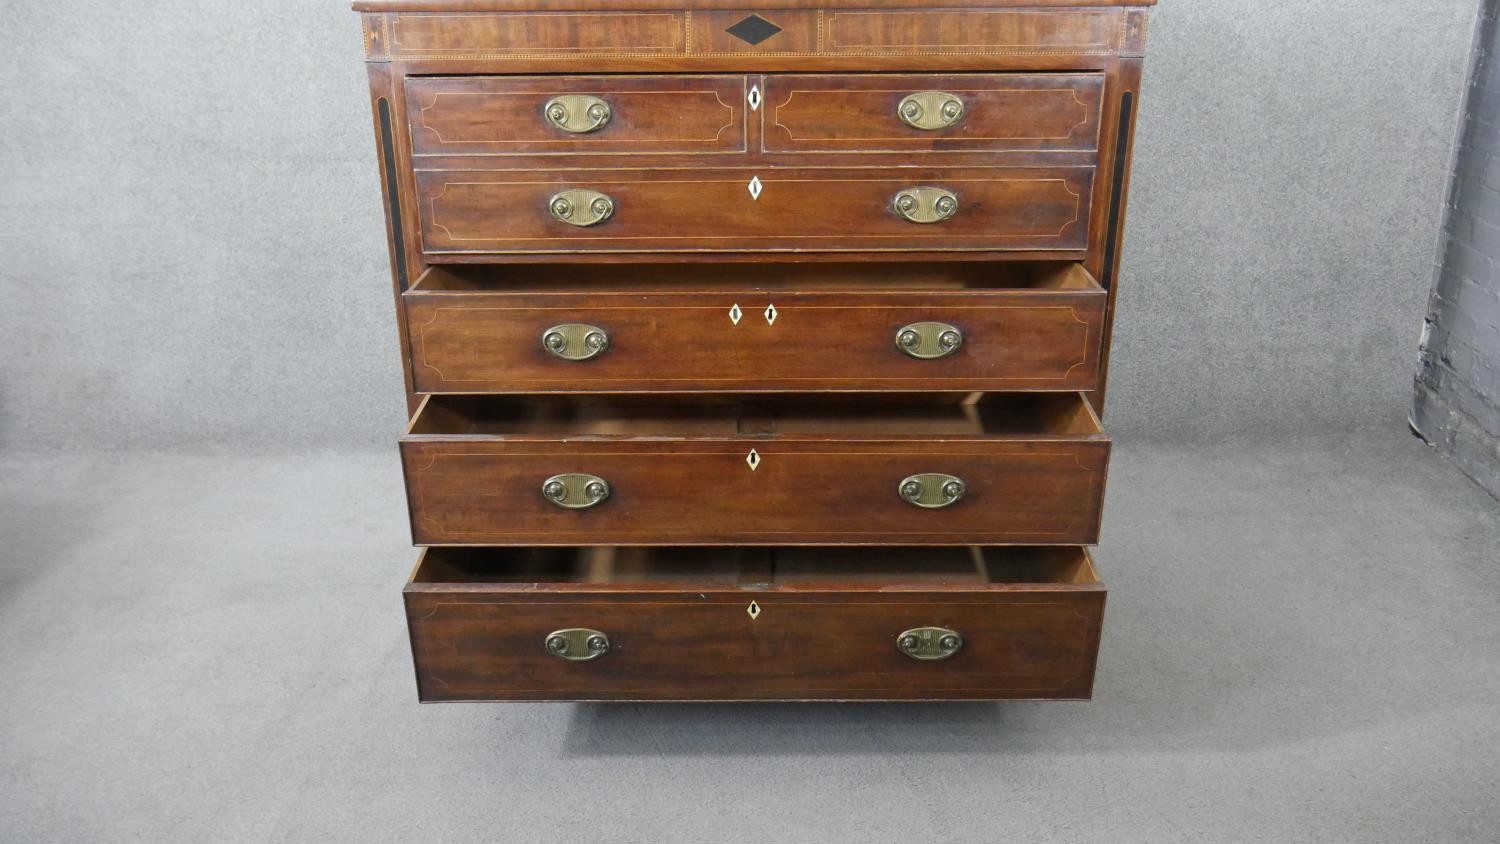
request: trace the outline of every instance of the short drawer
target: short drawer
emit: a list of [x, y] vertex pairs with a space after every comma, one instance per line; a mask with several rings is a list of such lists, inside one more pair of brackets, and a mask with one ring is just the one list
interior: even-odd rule
[[414, 539], [418, 545], [659, 545], [896, 543], [918, 545], [1023, 544], [1094, 544], [1097, 540], [1109, 446], [1097, 418], [1079, 394], [780, 396], [758, 400], [732, 397], [560, 396], [426, 396], [401, 444]]
[[1093, 389], [1097, 382], [1106, 293], [1079, 264], [960, 263], [699, 265], [432, 267], [406, 295], [414, 381], [417, 391], [432, 393], [510, 392], [771, 391], [828, 390], [1076, 391]]
[[1085, 550], [1077, 548], [893, 549], [594, 548], [427, 549], [404, 592], [419, 695], [422, 701], [541, 700], [807, 700], [1080, 699], [1091, 695], [1106, 593]]
[[667, 153], [745, 153], [746, 78], [742, 76], [495, 77], [410, 77], [406, 83], [413, 155], [419, 158], [442, 155], [489, 156]]
[[785, 75], [764, 77], [763, 147], [766, 152], [903, 152], [1096, 151], [1098, 144], [1104, 74], [1086, 74], [840, 75]]
[[1083, 251], [1087, 244], [1092, 167], [1019, 168], [803, 169], [551, 171], [429, 170], [417, 172], [424, 249], [431, 259], [486, 253], [987, 250]]

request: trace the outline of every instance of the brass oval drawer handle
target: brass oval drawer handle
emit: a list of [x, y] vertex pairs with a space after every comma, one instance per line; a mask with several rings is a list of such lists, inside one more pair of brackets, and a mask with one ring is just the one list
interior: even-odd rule
[[608, 220], [613, 214], [615, 206], [612, 198], [602, 193], [585, 189], [569, 189], [556, 194], [549, 199], [549, 211], [556, 220], [575, 226], [584, 227], [596, 225]]
[[907, 325], [898, 330], [896, 336], [896, 347], [911, 357], [924, 360], [941, 358], [954, 354], [962, 345], [964, 339], [961, 330], [953, 325], [939, 322], [920, 322]]
[[609, 336], [605, 330], [596, 326], [585, 324], [571, 323], [553, 326], [545, 331], [542, 336], [542, 346], [548, 352], [561, 359], [571, 361], [584, 361], [595, 357], [608, 350], [610, 343]]
[[608, 636], [600, 631], [586, 628], [568, 628], [555, 631], [549, 634], [544, 641], [545, 650], [553, 656], [570, 661], [585, 661], [597, 658], [608, 652], [610, 648]]
[[905, 189], [897, 193], [893, 199], [893, 208], [898, 215], [910, 222], [922, 224], [938, 223], [952, 218], [958, 210], [958, 201], [956, 195], [949, 191], [940, 188], [919, 186]]
[[913, 659], [924, 661], [936, 661], [950, 658], [961, 650], [964, 644], [964, 640], [961, 634], [951, 629], [939, 627], [920, 627], [904, 631], [897, 636], [897, 648], [903, 654]]
[[550, 477], [542, 484], [542, 494], [547, 500], [556, 505], [568, 509], [586, 509], [596, 506], [609, 498], [611, 491], [609, 483], [600, 477], [588, 474], [576, 473], [567, 473]]
[[926, 509], [938, 509], [947, 507], [962, 499], [966, 491], [966, 485], [963, 480], [955, 476], [939, 473], [924, 473], [907, 477], [898, 485], [898, 491], [901, 498], [912, 505]]
[[544, 106], [543, 112], [547, 122], [557, 129], [574, 134], [585, 134], [597, 131], [605, 127], [612, 119], [612, 110], [609, 104], [601, 98], [589, 95], [569, 94], [550, 98]]
[[950, 93], [938, 91], [924, 91], [911, 94], [902, 99], [898, 105], [897, 114], [903, 123], [919, 130], [933, 131], [950, 127], [958, 123], [965, 114], [964, 102], [957, 96]]

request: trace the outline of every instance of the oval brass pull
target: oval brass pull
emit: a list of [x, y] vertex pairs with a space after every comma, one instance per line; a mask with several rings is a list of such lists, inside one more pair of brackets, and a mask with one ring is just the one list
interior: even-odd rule
[[924, 473], [903, 478], [897, 489], [902, 499], [915, 506], [927, 509], [938, 509], [950, 506], [960, 500], [966, 492], [966, 484], [959, 477], [938, 473]]
[[612, 119], [612, 110], [609, 104], [601, 98], [589, 95], [570, 94], [554, 97], [546, 102], [543, 111], [546, 120], [557, 129], [574, 134], [585, 134], [597, 131], [605, 127]]
[[904, 353], [916, 359], [937, 359], [953, 354], [961, 347], [964, 338], [960, 329], [952, 325], [939, 322], [919, 322], [907, 325], [898, 330], [896, 336], [896, 346]]
[[958, 201], [956, 195], [944, 189], [933, 187], [913, 187], [898, 192], [893, 199], [893, 207], [897, 214], [908, 221], [921, 224], [928, 224], [941, 222], [953, 217], [958, 209]]
[[552, 632], [544, 639], [544, 647], [547, 653], [562, 659], [573, 661], [585, 661], [597, 658], [608, 652], [611, 646], [607, 635], [597, 630], [585, 628], [567, 628]]
[[903, 123], [919, 130], [930, 131], [951, 127], [960, 121], [964, 115], [965, 109], [963, 101], [955, 95], [938, 91], [924, 91], [911, 94], [902, 99], [898, 105], [897, 112]]
[[608, 350], [610, 342], [607, 332], [595, 325], [571, 323], [554, 326], [546, 330], [542, 336], [542, 347], [556, 357], [570, 361], [584, 361], [595, 357]]
[[575, 226], [584, 227], [596, 225], [605, 221], [611, 217], [614, 211], [614, 202], [611, 197], [599, 192], [585, 189], [569, 189], [554, 195], [549, 201], [549, 210], [553, 217], [559, 221]]
[[567, 473], [550, 477], [542, 484], [542, 494], [547, 500], [556, 505], [568, 509], [585, 509], [593, 507], [608, 499], [611, 493], [611, 488], [607, 481], [594, 475], [578, 473]]
[[940, 627], [921, 627], [907, 630], [897, 636], [897, 648], [903, 654], [914, 659], [924, 661], [936, 661], [950, 658], [962, 649], [964, 642], [962, 635], [953, 630]]

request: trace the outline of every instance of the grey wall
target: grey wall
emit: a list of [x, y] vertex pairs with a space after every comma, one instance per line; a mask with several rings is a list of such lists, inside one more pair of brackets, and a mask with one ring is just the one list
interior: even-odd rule
[[1477, 35], [1474, 70], [1466, 107], [1465, 127], [1452, 180], [1444, 234], [1443, 259], [1431, 297], [1416, 382], [1412, 424], [1427, 440], [1446, 452], [1465, 473], [1500, 498], [1500, 0], [1487, 0], [1481, 28]]
[[[375, 166], [356, 19], [340, 0], [267, 0], [210, 10], [190, 2], [118, 3], [55, 0], [7, 6], [8, 49], [0, 57], [0, 285], [0, 448], [21, 449], [79, 446], [212, 449], [390, 447], [403, 413]], [[1211, 438], [1401, 424], [1428, 285], [1477, 1], [1343, 0], [1275, 4], [1264, 0], [1164, 0], [1153, 18], [1128, 237], [1109, 422], [1118, 435]]]

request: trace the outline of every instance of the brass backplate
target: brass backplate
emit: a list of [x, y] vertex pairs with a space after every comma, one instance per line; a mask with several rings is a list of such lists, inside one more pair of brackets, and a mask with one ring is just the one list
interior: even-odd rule
[[585, 661], [597, 658], [609, 651], [610, 643], [607, 635], [597, 630], [586, 628], [567, 628], [554, 631], [544, 639], [544, 649], [551, 655], [570, 661]]
[[930, 131], [951, 127], [962, 119], [965, 109], [963, 101], [954, 94], [937, 91], [924, 91], [911, 94], [901, 100], [896, 111], [902, 122], [914, 128]]
[[936, 661], [950, 658], [962, 649], [964, 642], [962, 635], [951, 629], [939, 627], [920, 627], [904, 631], [896, 637], [897, 649], [903, 654], [914, 659], [924, 661]]
[[542, 346], [546, 351], [559, 358], [570, 361], [584, 361], [598, 356], [609, 348], [609, 336], [603, 329], [589, 324], [569, 323], [549, 327], [542, 335]]
[[898, 329], [895, 338], [897, 349], [916, 359], [937, 359], [951, 355], [958, 351], [964, 341], [961, 330], [950, 324], [939, 322], [924, 322], [911, 323]]
[[561, 130], [575, 134], [584, 134], [600, 130], [608, 124], [612, 117], [612, 110], [609, 104], [597, 96], [577, 94], [568, 94], [551, 98], [545, 105], [543, 113], [548, 123]]
[[910, 222], [922, 224], [930, 224], [942, 222], [954, 216], [958, 209], [958, 201], [956, 195], [947, 190], [935, 187], [918, 186], [905, 189], [897, 193], [893, 199], [893, 208], [897, 215]]
[[960, 500], [966, 492], [966, 484], [956, 476], [940, 473], [924, 473], [910, 476], [902, 480], [898, 486], [898, 493], [902, 499], [915, 506], [927, 509], [938, 509], [948, 507]]
[[611, 493], [610, 485], [604, 479], [590, 474], [578, 473], [565, 473], [550, 477], [544, 481], [541, 488], [543, 497], [557, 506], [569, 509], [585, 509], [593, 507], [608, 499]]
[[614, 201], [608, 195], [588, 189], [568, 189], [554, 195], [549, 199], [549, 211], [556, 220], [575, 226], [584, 227], [596, 225], [608, 220], [614, 212]]

